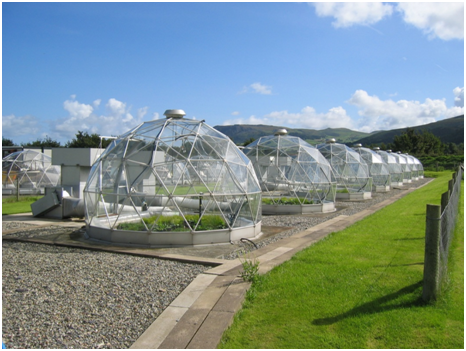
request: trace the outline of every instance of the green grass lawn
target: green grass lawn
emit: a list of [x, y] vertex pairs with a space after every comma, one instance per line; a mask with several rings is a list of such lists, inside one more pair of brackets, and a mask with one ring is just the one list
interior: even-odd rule
[[25, 213], [31, 212], [31, 208], [30, 205], [34, 202], [41, 198], [43, 196], [21, 196], [19, 202], [16, 201], [16, 197], [2, 197], [2, 215]]
[[443, 172], [431, 183], [344, 230], [330, 235], [323, 240], [295, 255], [292, 259], [277, 267], [254, 283], [248, 292], [242, 309], [236, 315], [232, 326], [224, 333], [219, 348], [265, 349], [304, 348], [457, 348], [464, 349], [464, 200], [462, 192], [457, 226], [451, 249], [449, 266], [450, 272], [444, 295], [434, 304], [424, 304], [421, 298], [422, 290], [426, 204], [440, 204], [440, 194], [446, 191], [451, 172]]

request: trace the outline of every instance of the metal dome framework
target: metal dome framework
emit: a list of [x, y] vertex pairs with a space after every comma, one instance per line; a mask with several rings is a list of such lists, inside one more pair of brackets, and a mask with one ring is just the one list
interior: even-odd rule
[[[263, 199], [269, 204], [262, 204], [263, 214], [307, 213], [312, 212], [328, 212], [335, 211], [336, 182], [333, 180], [332, 169], [329, 163], [317, 149], [300, 138], [287, 135], [286, 130], [280, 130], [274, 135], [265, 136], [244, 147], [243, 152], [252, 162], [263, 193]], [[288, 204], [283, 204], [283, 199], [288, 200]]]
[[419, 179], [423, 179], [424, 177], [424, 169], [422, 164], [419, 159], [411, 155], [410, 155], [414, 160], [415, 166], [417, 169]]
[[402, 155], [405, 156], [407, 160], [407, 162], [411, 170], [412, 180], [416, 180], [415, 181], [419, 179], [419, 168], [414, 157], [406, 153]]
[[51, 157], [41, 152], [33, 150], [23, 150], [7, 155], [2, 161], [2, 193], [7, 194], [16, 194], [18, 185], [20, 194], [43, 194], [45, 187], [52, 187], [60, 184], [61, 171], [61, 167], [52, 165]]
[[397, 162], [397, 158], [392, 154], [388, 152], [378, 149], [380, 148], [376, 148], [374, 149], [377, 154], [381, 156], [381, 157], [387, 165], [391, 178], [391, 186], [402, 186], [403, 184], [403, 170], [401, 166], [402, 165]]
[[401, 155], [401, 153], [397, 153], [389, 151], [391, 155], [392, 155], [396, 158], [397, 162], [398, 163], [399, 163], [402, 169], [403, 173], [403, 183], [411, 183], [412, 181], [411, 167], [409, 165], [407, 160], [405, 156]]
[[[84, 190], [87, 231], [91, 238], [119, 243], [155, 246], [177, 246], [225, 243], [242, 238], [252, 238], [261, 234], [261, 190], [251, 162], [229, 138], [201, 121], [184, 119], [182, 113], [169, 113], [176, 110], [166, 110], [167, 118], [143, 123], [114, 140], [92, 167], [87, 184]], [[209, 223], [215, 223], [214, 228], [207, 228]]]
[[332, 167], [337, 183], [337, 188], [336, 199], [371, 199], [372, 179], [369, 173], [369, 168], [358, 152], [343, 144], [336, 143], [333, 139], [326, 143], [317, 145], [317, 148], [328, 161]]
[[361, 144], [357, 144], [352, 148], [357, 152], [358, 152], [369, 168], [369, 173], [372, 178], [372, 190], [376, 192], [385, 192], [390, 190], [391, 178], [388, 166], [381, 156], [374, 151], [370, 149], [362, 147]]

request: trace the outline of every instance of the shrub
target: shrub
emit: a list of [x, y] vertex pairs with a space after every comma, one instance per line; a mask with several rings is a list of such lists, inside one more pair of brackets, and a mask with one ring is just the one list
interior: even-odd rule
[[[193, 229], [199, 220], [199, 215], [185, 215], [186, 219], [179, 215], [172, 216], [154, 216], [142, 219], [149, 229], [154, 232], [177, 231], [190, 231], [192, 227]], [[223, 218], [218, 215], [204, 215], [201, 220], [201, 224], [195, 229], [199, 231], [204, 230], [226, 229], [228, 226]], [[146, 228], [142, 222], [129, 222], [125, 223], [120, 223], [117, 228], [121, 230], [138, 231], [146, 231]]]
[[308, 204], [312, 204], [315, 203], [311, 200], [310, 200], [303, 198], [292, 198], [288, 197], [274, 198], [275, 199], [269, 198], [264, 198], [263, 196], [262, 201], [263, 204], [272, 205], [276, 204], [279, 205], [293, 205]]

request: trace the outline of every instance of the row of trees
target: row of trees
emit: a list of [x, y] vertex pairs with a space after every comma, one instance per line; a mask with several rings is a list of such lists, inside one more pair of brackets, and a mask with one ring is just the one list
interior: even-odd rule
[[[23, 147], [42, 147], [46, 148], [55, 147], [80, 148], [100, 148], [98, 147], [106, 148], [110, 144], [112, 140], [108, 139], [103, 139], [101, 144], [101, 140], [99, 135], [95, 133], [91, 134], [87, 132], [78, 131], [77, 135], [72, 140], [67, 142], [63, 145], [59, 142], [47, 136], [43, 139], [38, 139], [32, 142], [24, 143], [19, 144]], [[2, 137], [2, 146], [16, 146], [13, 140]]]
[[460, 155], [464, 154], [464, 144], [447, 143], [443, 143], [440, 139], [430, 132], [425, 130], [418, 134], [413, 128], [408, 128], [400, 135], [395, 136], [393, 142], [386, 144], [382, 143], [379, 145], [370, 145], [369, 147], [379, 146], [383, 150], [401, 151], [403, 153], [407, 153], [416, 156], [425, 156], [432, 155], [430, 156], [451, 155]]

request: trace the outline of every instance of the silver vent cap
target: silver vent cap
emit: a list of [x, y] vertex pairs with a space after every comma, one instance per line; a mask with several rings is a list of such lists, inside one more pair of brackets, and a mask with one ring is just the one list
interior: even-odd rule
[[167, 118], [183, 118], [186, 114], [184, 110], [178, 109], [169, 109], [165, 111], [164, 114], [166, 117]]
[[274, 134], [275, 136], [282, 135], [287, 135], [288, 133], [289, 132], [285, 129], [281, 129], [277, 130]]

